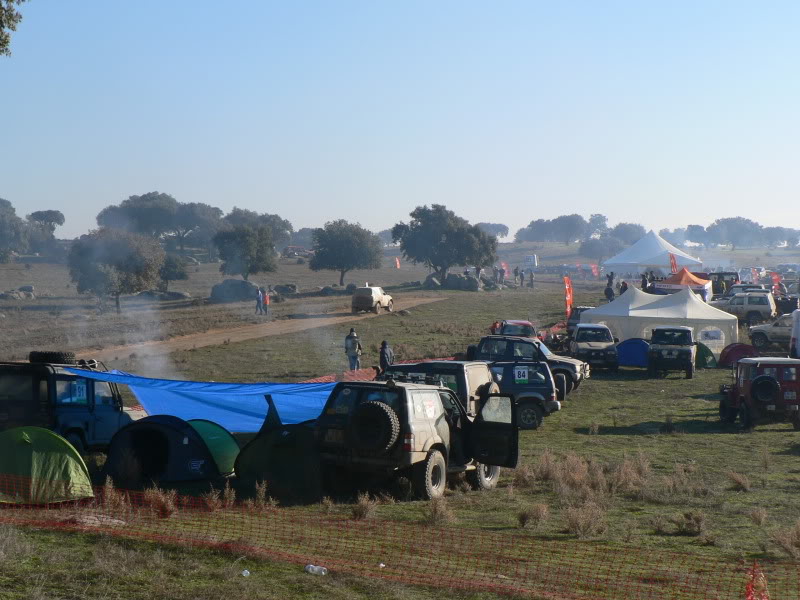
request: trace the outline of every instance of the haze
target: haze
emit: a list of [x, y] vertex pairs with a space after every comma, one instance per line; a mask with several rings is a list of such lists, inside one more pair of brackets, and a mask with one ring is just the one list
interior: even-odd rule
[[798, 184], [800, 4], [793, 2], [499, 2], [275, 2], [143, 1], [133, 2], [32, 0], [20, 7], [25, 17], [12, 41], [13, 57], [0, 59], [0, 196], [11, 201], [19, 214], [58, 207], [67, 219], [56, 235], [70, 238], [95, 226], [95, 216], [104, 206], [157, 189], [183, 202], [206, 202], [227, 211], [234, 206], [282, 215], [298, 229], [342, 217], [378, 231], [406, 218], [416, 204], [442, 203], [469, 220], [507, 223], [513, 232], [533, 219], [574, 212], [607, 214], [610, 222], [633, 221], [654, 229], [709, 223], [718, 217], [745, 216], [766, 225], [800, 226], [794, 215]]

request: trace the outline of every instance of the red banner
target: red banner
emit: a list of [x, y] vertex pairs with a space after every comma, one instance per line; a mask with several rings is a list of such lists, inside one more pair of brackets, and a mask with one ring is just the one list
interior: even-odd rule
[[770, 275], [773, 285], [772, 289], [773, 293], [777, 295], [781, 292], [779, 285], [782, 281], [782, 277], [779, 273], [771, 272]]
[[400, 269], [400, 261], [399, 257], [395, 257], [395, 265], [396, 269]]
[[671, 272], [674, 274], [678, 273], [678, 266], [677, 262], [676, 257], [673, 253], [668, 253], [669, 255], [670, 264], [671, 268]]
[[569, 276], [564, 276], [565, 292], [565, 297], [566, 317], [568, 320], [572, 312], [573, 300], [573, 291], [572, 284], [571, 280]]

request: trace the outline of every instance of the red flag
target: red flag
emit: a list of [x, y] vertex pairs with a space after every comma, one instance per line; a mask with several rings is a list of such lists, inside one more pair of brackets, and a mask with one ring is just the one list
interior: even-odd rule
[[596, 264], [591, 264], [591, 268], [593, 276], [595, 277], [599, 277], [599, 266]]
[[670, 264], [671, 268], [671, 272], [674, 274], [678, 273], [678, 266], [677, 262], [676, 257], [673, 253], [668, 253], [669, 255]]
[[572, 312], [573, 300], [573, 291], [572, 284], [571, 280], [569, 276], [564, 276], [565, 292], [565, 297], [566, 317], [568, 320]]
[[396, 269], [400, 269], [400, 261], [399, 257], [395, 257], [395, 265]]
[[751, 277], [752, 283], [759, 283], [760, 278], [758, 272], [755, 268], [751, 268]]
[[779, 283], [780, 284], [782, 280], [782, 276], [778, 273], [772, 271], [770, 274], [773, 285], [772, 289], [773, 293], [778, 294], [780, 291]]

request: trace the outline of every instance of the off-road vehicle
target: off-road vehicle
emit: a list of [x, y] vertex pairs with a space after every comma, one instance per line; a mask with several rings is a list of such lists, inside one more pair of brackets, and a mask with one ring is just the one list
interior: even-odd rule
[[0, 430], [23, 426], [38, 426], [50, 429], [67, 439], [81, 453], [91, 450], [105, 451], [113, 435], [120, 429], [134, 420], [146, 416], [145, 412], [124, 408], [117, 384], [91, 380], [74, 374], [67, 370], [71, 367], [94, 370], [106, 368], [95, 361], [76, 361], [73, 353], [51, 352], [30, 352], [29, 362], [0, 362]]
[[751, 429], [760, 421], [788, 421], [792, 423], [795, 430], [800, 430], [800, 381], [797, 376], [800, 371], [800, 359], [764, 357], [740, 359], [737, 364], [732, 384], [723, 384], [720, 389], [722, 396], [719, 407], [720, 419], [727, 423], [734, 423], [738, 417], [743, 428]]
[[567, 319], [566, 326], [567, 335], [572, 335], [576, 326], [580, 323], [581, 319], [581, 314], [587, 310], [594, 308], [590, 306], [576, 306], [572, 308], [569, 318]]
[[539, 335], [534, 324], [526, 320], [501, 320], [503, 321], [498, 321], [499, 325], [492, 333], [498, 335], [509, 335], [525, 337], [539, 337]]
[[569, 351], [570, 355], [587, 363], [593, 368], [602, 368], [616, 371], [619, 367], [618, 354], [616, 347], [616, 340], [607, 326], [598, 324], [577, 324], [569, 344]]
[[777, 309], [773, 295], [767, 291], [750, 291], [752, 292], [737, 293], [727, 299], [722, 299], [710, 302], [709, 304], [714, 307], [737, 316], [740, 320], [748, 323], [752, 325], [774, 319], [777, 315]]
[[696, 343], [693, 337], [693, 330], [689, 327], [681, 326], [653, 327], [648, 354], [648, 373], [650, 377], [655, 377], [670, 371], [684, 371], [687, 379], [692, 379], [695, 373]]
[[416, 495], [424, 500], [444, 495], [448, 474], [463, 472], [473, 488], [485, 490], [496, 486], [501, 466], [514, 468], [518, 459], [518, 430], [516, 420], [516, 403], [513, 396], [490, 394], [484, 398], [474, 419], [470, 417], [454, 392], [447, 387], [389, 381], [383, 382], [341, 382], [334, 388], [315, 426], [315, 440], [324, 472], [335, 474], [339, 470], [377, 475], [406, 475]]
[[362, 311], [372, 311], [377, 314], [382, 308], [389, 312], [393, 311], [393, 298], [380, 287], [360, 287], [355, 290], [352, 296], [351, 306], [353, 314]]
[[494, 362], [504, 361], [513, 362], [521, 362], [542, 361], [547, 362], [554, 376], [558, 390], [559, 377], [564, 377], [564, 395], [559, 391], [559, 400], [564, 400], [565, 396], [578, 388], [582, 381], [590, 376], [590, 369], [588, 364], [576, 359], [554, 354], [540, 339], [509, 336], [494, 335], [483, 337], [478, 344], [467, 348], [467, 359]]
[[427, 361], [429, 362], [396, 364], [389, 367], [380, 379], [392, 378], [398, 381], [409, 381], [441, 383], [454, 391], [470, 416], [474, 416], [479, 408], [481, 399], [490, 393], [513, 394], [517, 403], [517, 421], [520, 429], [535, 429], [541, 425], [544, 417], [560, 409], [560, 404], [557, 399], [554, 380], [546, 362], [515, 363], [488, 363], [480, 361]]
[[778, 318], [774, 323], [754, 326], [749, 328], [749, 335], [751, 342], [756, 348], [763, 349], [772, 344], [777, 344], [788, 347], [790, 342], [793, 318], [791, 314], [785, 314]]

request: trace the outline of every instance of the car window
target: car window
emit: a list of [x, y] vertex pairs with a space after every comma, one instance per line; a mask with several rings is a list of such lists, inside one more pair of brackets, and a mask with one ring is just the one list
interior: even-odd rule
[[513, 348], [513, 357], [516, 359], [525, 359], [532, 360], [536, 355], [535, 349], [534, 345], [530, 343], [520, 342], [515, 342]]
[[754, 296], [748, 297], [748, 303], [751, 305], [768, 305], [768, 298], [764, 295]]
[[506, 340], [491, 339], [484, 342], [481, 347], [481, 356], [486, 358], [489, 360], [500, 360], [506, 357], [507, 347], [508, 345]]
[[457, 393], [458, 393], [458, 379], [455, 373], [441, 373], [437, 372], [432, 374], [435, 380], [439, 380], [447, 387]]
[[783, 381], [796, 381], [797, 377], [796, 368], [794, 367], [783, 367]]
[[113, 406], [115, 403], [114, 397], [109, 383], [101, 381], [94, 381], [94, 397], [95, 405], [102, 405]]
[[512, 422], [511, 405], [510, 398], [506, 397], [490, 397], [483, 406], [480, 413], [483, 421], [498, 423], [506, 423], [510, 424]]
[[535, 330], [532, 326], [528, 325], [510, 324], [505, 324], [500, 332], [505, 335], [509, 335], [525, 337], [529, 337], [535, 335]]
[[652, 338], [652, 344], [675, 345], [687, 345], [691, 344], [691, 332], [680, 330], [654, 330]]
[[400, 392], [393, 390], [383, 390], [385, 389], [375, 390], [366, 389], [362, 391], [359, 403], [370, 401], [375, 401], [382, 402], [391, 407], [394, 411], [398, 412], [400, 408]]
[[547, 346], [543, 343], [539, 343], [538, 346], [539, 349], [545, 357], [550, 357], [554, 356], [554, 355]]
[[775, 367], [764, 367], [761, 374], [766, 375], [775, 378], [777, 378], [777, 373], [778, 369]]
[[468, 371], [469, 391], [469, 395], [477, 395], [480, 387], [492, 381], [491, 377], [491, 373], [484, 368], [469, 367]]
[[792, 319], [791, 315], [787, 315], [783, 317], [777, 322], [778, 327], [779, 326], [786, 327], [791, 327], [792, 325]]
[[730, 302], [731, 305], [743, 305], [744, 301], [744, 298], [738, 297], [734, 297]]
[[30, 375], [25, 375], [3, 374], [0, 378], [0, 401], [8, 401], [15, 400], [25, 402], [31, 398], [33, 391], [32, 379]]
[[579, 328], [576, 337], [576, 342], [611, 342], [612, 338], [609, 330], [600, 328]]
[[414, 390], [410, 392], [412, 397], [416, 418], [434, 419], [442, 415], [443, 407], [438, 392], [431, 390]]
[[546, 378], [543, 365], [509, 365], [507, 368], [509, 372], [509, 376], [513, 378], [514, 383], [525, 385], [540, 384], [545, 382]]
[[63, 405], [88, 405], [88, 381], [84, 378], [75, 378], [71, 379], [58, 379], [56, 382], [56, 403]]

